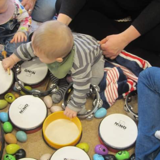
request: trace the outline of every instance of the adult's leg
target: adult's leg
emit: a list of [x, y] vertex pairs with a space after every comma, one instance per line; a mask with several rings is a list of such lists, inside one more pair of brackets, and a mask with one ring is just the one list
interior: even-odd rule
[[53, 19], [55, 12], [55, 6], [56, 0], [37, 0], [36, 4], [35, 5], [34, 9], [32, 13], [32, 16], [33, 20], [40, 22], [45, 22], [45, 21]]
[[156, 151], [160, 146], [160, 142], [154, 135], [157, 130], [160, 130], [160, 82], [159, 84], [160, 76], [160, 68], [152, 67], [145, 70], [141, 73], [140, 74], [138, 82], [138, 112], [139, 116], [138, 131], [138, 138], [137, 138], [135, 151], [136, 153], [136, 160], [151, 160], [151, 156], [153, 159], [154, 155], [154, 151]]

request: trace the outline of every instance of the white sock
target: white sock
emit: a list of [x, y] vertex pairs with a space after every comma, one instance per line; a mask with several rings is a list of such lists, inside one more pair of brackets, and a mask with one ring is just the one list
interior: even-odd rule
[[160, 140], [160, 130], [159, 130], [155, 132], [155, 137]]

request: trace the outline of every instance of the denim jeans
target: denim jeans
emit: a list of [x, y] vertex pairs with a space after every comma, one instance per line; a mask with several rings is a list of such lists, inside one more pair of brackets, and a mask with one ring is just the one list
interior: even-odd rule
[[[14, 54], [14, 52], [17, 48], [18, 47], [23, 43], [25, 42], [19, 43], [10, 43], [11, 39], [12, 41], [13, 36], [8, 38], [2, 39], [0, 40], [0, 44], [3, 45], [4, 45], [4, 49], [7, 53], [7, 57], [11, 55], [13, 52]], [[1, 54], [2, 51], [0, 51], [0, 59], [3, 59], [3, 56]]]
[[[138, 138], [137, 138], [135, 151], [136, 155], [136, 160], [160, 160], [160, 154], [159, 150], [160, 146], [160, 140], [155, 137], [154, 135], [157, 130], [160, 130], [160, 68], [154, 67], [152, 67], [147, 69], [140, 73], [138, 83], [138, 112], [139, 116], [138, 131]], [[156, 149], [157, 150], [159, 151], [157, 153]]]
[[35, 5], [34, 9], [31, 16], [32, 16], [32, 19], [39, 22], [44, 22], [50, 20], [52, 20], [55, 14], [55, 6], [56, 0], [37, 0], [36, 4]]
[[[13, 19], [2, 25], [0, 25], [0, 45], [3, 45], [4, 46], [4, 50], [7, 51], [7, 56], [10, 56], [16, 49], [20, 44], [23, 44], [21, 43], [10, 43], [10, 42], [17, 31], [19, 27], [19, 23], [17, 22], [18, 21]], [[1, 54], [2, 50], [0, 50], [0, 59], [4, 58], [3, 57]]]

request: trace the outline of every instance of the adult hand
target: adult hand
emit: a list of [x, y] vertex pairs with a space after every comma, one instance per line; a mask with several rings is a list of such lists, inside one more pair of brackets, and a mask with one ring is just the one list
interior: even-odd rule
[[27, 41], [27, 35], [26, 37], [25, 33], [21, 32], [17, 32], [14, 36], [12, 40], [9, 42], [14, 43], [12, 42], [17, 43], [18, 43], [22, 42]]
[[67, 117], [72, 118], [76, 117], [77, 116], [77, 112], [70, 109], [71, 108], [66, 107], [64, 113]]
[[100, 41], [101, 47], [102, 50], [104, 55], [108, 58], [113, 59], [117, 57], [120, 53], [128, 44], [128, 43], [125, 39], [121, 34], [115, 34], [117, 35], [112, 35], [108, 36], [102, 40]]
[[27, 11], [30, 16], [34, 8], [35, 4], [37, 0], [22, 0], [21, 4], [24, 6]]
[[123, 49], [131, 42], [136, 39], [140, 36], [141, 36], [141, 35], [137, 29], [133, 26], [131, 24], [131, 26], [121, 33], [119, 34], [107, 36], [107, 37], [100, 41], [101, 47], [102, 51], [103, 49], [103, 54], [107, 57], [111, 59], [112, 59], [116, 58]]

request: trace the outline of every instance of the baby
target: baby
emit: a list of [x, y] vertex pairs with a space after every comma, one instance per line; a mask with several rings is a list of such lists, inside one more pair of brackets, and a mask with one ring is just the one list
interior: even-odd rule
[[15, 64], [21, 60], [25, 61], [31, 59], [36, 56], [39, 57], [40, 61], [46, 64], [53, 75], [59, 79], [63, 78], [68, 74], [70, 74], [73, 82], [73, 93], [69, 102], [68, 103], [64, 112], [65, 115], [71, 118], [77, 116], [77, 112], [80, 113], [84, 113], [85, 109], [86, 98], [86, 94], [89, 93], [90, 88], [90, 84], [98, 85], [103, 77], [104, 71], [104, 61], [100, 47], [100, 46], [96, 39], [88, 35], [72, 33], [70, 29], [65, 25], [57, 21], [49, 21], [42, 24], [34, 33], [31, 42], [22, 45], [9, 57], [3, 60], [2, 64], [5, 70], [8, 68], [12, 68]]
[[[20, 42], [27, 41], [28, 33], [29, 28], [31, 24], [31, 17], [30, 17], [25, 9], [18, 0], [0, 0], [0, 44], [5, 47], [3, 48], [7, 51], [8, 55], [12, 54], [16, 48], [20, 45]], [[0, 52], [1, 53], [3, 49], [1, 49]]]

